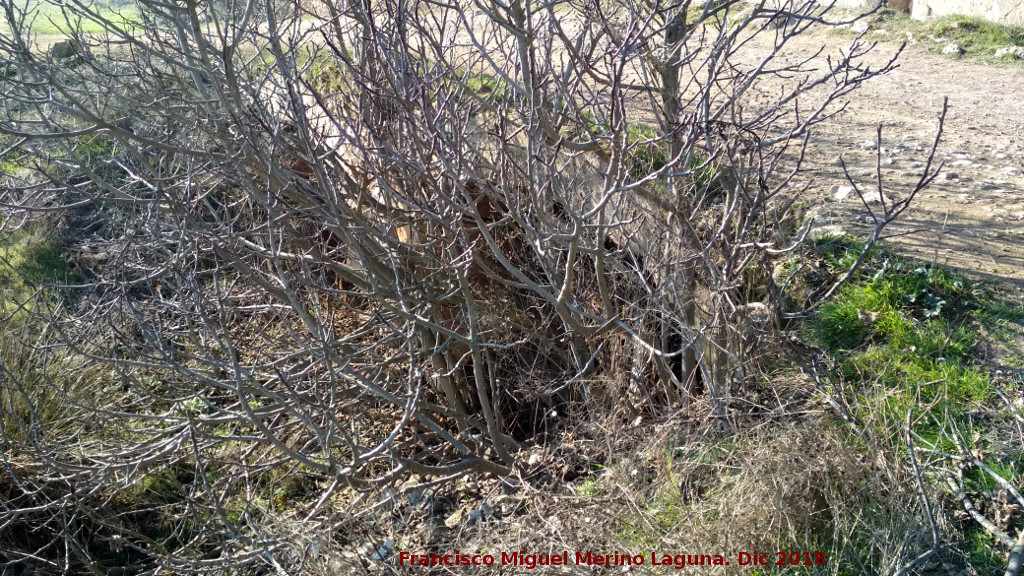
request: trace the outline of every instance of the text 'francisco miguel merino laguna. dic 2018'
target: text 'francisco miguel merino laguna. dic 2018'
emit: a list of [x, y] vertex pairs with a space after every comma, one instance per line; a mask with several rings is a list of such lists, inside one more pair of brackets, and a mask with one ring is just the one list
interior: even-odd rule
[[728, 559], [723, 554], [667, 554], [654, 552], [632, 555], [616, 551], [610, 554], [599, 554], [591, 552], [576, 552], [572, 555], [568, 552], [535, 554], [524, 551], [477, 554], [456, 551], [444, 554], [416, 554], [401, 552], [398, 557], [398, 565], [427, 566], [451, 566], [492, 565], [515, 566], [526, 569], [553, 566], [584, 565], [605, 566], [631, 566], [636, 565], [669, 566], [679, 570], [688, 566], [759, 565], [824, 565], [827, 557], [823, 552], [786, 552], [760, 553], [756, 551], [740, 552]]

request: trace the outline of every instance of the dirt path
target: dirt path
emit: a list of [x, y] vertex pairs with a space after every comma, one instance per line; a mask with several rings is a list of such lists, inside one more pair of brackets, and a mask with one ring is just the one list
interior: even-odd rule
[[[978, 276], [1005, 280], [1024, 289], [1024, 75], [1024, 65], [993, 66], [929, 53], [919, 45], [907, 46], [897, 71], [868, 83], [852, 95], [847, 110], [821, 128], [808, 166], [817, 178], [811, 200], [826, 203], [819, 211], [832, 223], [860, 233], [867, 229], [868, 212], [853, 198], [840, 203], [832, 198], [831, 186], [846, 184], [838, 158], [842, 154], [856, 182], [874, 187], [876, 152], [865, 144], [875, 140], [877, 125], [883, 124], [882, 160], [886, 196], [900, 197], [913, 188], [921, 174], [926, 153], [933, 139], [944, 95], [949, 97], [949, 109], [937, 160], [944, 162], [944, 177], [920, 194], [904, 221], [890, 231], [902, 235], [892, 239], [910, 256], [963, 270]], [[820, 31], [799, 40], [808, 49], [826, 44], [832, 50], [848, 44], [852, 38]], [[879, 63], [898, 48], [896, 43], [881, 44], [872, 59]]]

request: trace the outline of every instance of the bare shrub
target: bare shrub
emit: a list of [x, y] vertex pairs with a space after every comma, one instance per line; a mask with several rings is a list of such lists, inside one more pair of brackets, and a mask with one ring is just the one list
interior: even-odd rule
[[[838, 110], [837, 100], [894, 65], [860, 66], [871, 45], [860, 39], [823, 66], [813, 56], [780, 63], [790, 41], [828, 16], [812, 3], [785, 2], [778, 9], [737, 3], [475, 4], [471, 6], [381, 1], [266, 10], [257, 24], [253, 6], [139, 1], [141, 24], [116, 24], [77, 0], [64, 9], [102, 25], [108, 33], [73, 38], [87, 56], [65, 65], [37, 53], [17, 2], [0, 2], [11, 31], [0, 34], [0, 52], [18, 71], [2, 79], [0, 131], [15, 139], [38, 184], [3, 189], [4, 219], [62, 212], [81, 231], [75, 249], [83, 275], [74, 298], [37, 312], [49, 331], [39, 346], [89, 361], [114, 385], [110, 405], [84, 404], [57, 394], [80, 420], [103, 424], [54, 456], [45, 441], [3, 442], [4, 461], [29, 460], [43, 469], [17, 475], [17, 491], [41, 497], [25, 504], [49, 533], [74, 535], [58, 566], [92, 566], [95, 541], [105, 548], [102, 567], [127, 561], [137, 570], [162, 566], [179, 573], [280, 564], [291, 536], [255, 529], [251, 516], [275, 495], [261, 478], [274, 470], [324, 487], [302, 522], [325, 522], [325, 507], [339, 491], [382, 489], [413, 473], [443, 482], [472, 472], [508, 475], [519, 465], [520, 442], [559, 418], [616, 420], [683, 405], [707, 391], [717, 418], [725, 415], [731, 385], [742, 380], [752, 311], [769, 327], [778, 314], [767, 284], [772, 259], [803, 241], [784, 200], [812, 128]], [[157, 485], [165, 503], [143, 519], [141, 504], [114, 493]], [[8, 544], [25, 562], [57, 552]], [[4, 377], [9, 390], [26, 378], [24, 371]], [[883, 227], [906, 205], [885, 212]]]

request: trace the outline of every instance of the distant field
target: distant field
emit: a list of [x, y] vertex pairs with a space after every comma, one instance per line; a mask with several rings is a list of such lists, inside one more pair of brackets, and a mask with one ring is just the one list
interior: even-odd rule
[[[103, 27], [89, 18], [84, 16], [73, 7], [59, 7], [42, 0], [20, 0], [17, 4], [28, 9], [29, 14], [24, 24], [31, 33], [46, 35], [65, 35], [72, 31], [77, 31], [84, 34], [95, 34], [103, 32]], [[137, 21], [140, 13], [132, 0], [101, 0], [84, 3], [103, 17], [117, 23]], [[10, 32], [9, 23], [3, 22], [0, 26], [0, 32]]]

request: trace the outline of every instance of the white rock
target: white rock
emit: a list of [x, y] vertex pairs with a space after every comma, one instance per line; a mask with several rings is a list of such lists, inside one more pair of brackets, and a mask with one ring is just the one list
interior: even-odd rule
[[875, 190], [863, 193], [864, 198], [864, 202], [868, 204], [880, 204], [884, 202], [887, 205], [891, 205], [891, 200], [887, 197]]
[[804, 216], [803, 225], [809, 225], [812, 227], [817, 227], [827, 225], [827, 219], [818, 208], [813, 208]]
[[809, 234], [812, 239], [817, 240], [828, 237], [833, 237], [842, 236], [846, 233], [842, 227], [833, 225], [831, 226], [825, 226], [812, 228]]
[[941, 54], [952, 55], [962, 55], [964, 52], [963, 48], [959, 45], [955, 43], [951, 43], [944, 47]]
[[994, 190], [999, 189], [1000, 186], [997, 183], [988, 181], [981, 181], [976, 184], [982, 190]]
[[[832, 186], [832, 194], [835, 199], [839, 201], [843, 201], [850, 199], [857, 202], [861, 202], [861, 198], [855, 194], [853, 186]], [[880, 204], [884, 201], [887, 205], [891, 204], [891, 200], [886, 196], [882, 195], [876, 190], [862, 190], [863, 198], [863, 202], [870, 204]]]
[[1000, 152], [995, 155], [996, 159], [1002, 160], [1007, 158], [1007, 154], [1002, 152]]
[[996, 50], [995, 55], [996, 58], [1001, 58], [1005, 57], [1013, 59], [1024, 59], [1024, 47], [1019, 46], [1003, 47]]
[[463, 508], [459, 508], [445, 519], [444, 523], [447, 528], [451, 529], [456, 527], [463, 523], [463, 521], [466, 515], [466, 510]]
[[1011, 176], [1020, 176], [1024, 175], [1024, 171], [1014, 167], [1008, 167], [1003, 170], [1004, 174]]
[[871, 25], [865, 20], [860, 20], [850, 25], [851, 30], [857, 33], [863, 33], [868, 31]]
[[889, 35], [889, 31], [886, 29], [877, 29], [872, 32], [875, 34], [885, 36]]
[[877, 148], [877, 142], [875, 141], [866, 141], [861, 144], [861, 148], [865, 150], [873, 150]]
[[970, 160], [963, 159], [957, 160], [949, 163], [950, 166], [959, 167], [964, 167], [973, 165], [973, 162]]
[[843, 201], [849, 197], [854, 191], [854, 188], [851, 186], [846, 186], [834, 185], [831, 189], [831, 194], [834, 199], [838, 201]]
[[959, 175], [954, 172], [943, 172], [938, 175], [938, 179], [947, 180], [954, 180], [959, 179]]
[[1016, 220], [1024, 220], [1024, 211], [1020, 211], [1013, 214], [1013, 215]]
[[[395, 544], [395, 540], [389, 539], [383, 543], [383, 544], [369, 559], [375, 562], [382, 562], [392, 555]], [[369, 543], [363, 547], [369, 546], [372, 551], [374, 547], [372, 543]]]

